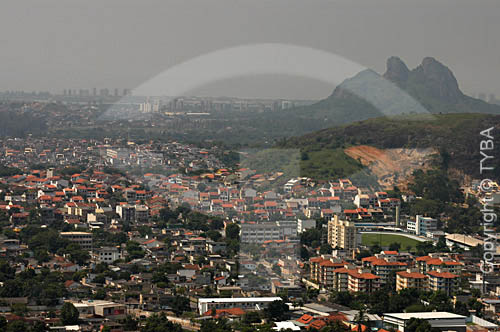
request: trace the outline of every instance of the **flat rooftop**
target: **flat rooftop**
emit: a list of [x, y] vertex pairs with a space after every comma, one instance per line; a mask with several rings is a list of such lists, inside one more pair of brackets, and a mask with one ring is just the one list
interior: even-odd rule
[[224, 303], [245, 302], [270, 302], [278, 300], [283, 300], [279, 297], [240, 297], [238, 298], [202, 298], [198, 299], [199, 303], [212, 303], [210, 302], [219, 303]]
[[389, 317], [398, 319], [403, 320], [408, 320], [412, 318], [423, 319], [427, 320], [434, 319], [464, 319], [467, 317], [460, 315], [456, 314], [447, 312], [415, 312], [413, 313], [388, 313], [383, 315], [385, 319], [385, 317]]

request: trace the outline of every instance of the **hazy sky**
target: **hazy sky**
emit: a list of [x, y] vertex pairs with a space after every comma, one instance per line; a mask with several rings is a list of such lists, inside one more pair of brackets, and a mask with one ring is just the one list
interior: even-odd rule
[[[419, 64], [424, 56], [433, 56], [451, 68], [465, 93], [495, 93], [500, 97], [500, 2], [475, 0], [368, 0], [364, 1], [308, 0], [106, 0], [0, 0], [0, 90], [46, 90], [60, 92], [66, 88], [133, 88], [170, 67], [194, 57], [228, 47], [256, 43], [284, 43], [310, 47], [334, 53], [380, 72], [384, 72], [387, 56], [398, 55], [412, 68]], [[331, 93], [332, 86], [315, 80], [286, 76], [258, 76], [238, 78], [212, 83], [190, 93], [194, 95], [221, 95], [251, 97], [320, 98]]]

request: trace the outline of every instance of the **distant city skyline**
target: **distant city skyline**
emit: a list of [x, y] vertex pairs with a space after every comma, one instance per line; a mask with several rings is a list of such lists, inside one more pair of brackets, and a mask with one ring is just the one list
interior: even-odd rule
[[[94, 88], [131, 89], [171, 67], [198, 56], [217, 50], [234, 46], [268, 42], [305, 46], [339, 55], [381, 73], [385, 71], [385, 61], [391, 55], [399, 56], [413, 69], [426, 56], [432, 56], [450, 68], [456, 76], [462, 90], [468, 95], [481, 93], [500, 95], [500, 76], [495, 69], [500, 68], [500, 44], [495, 36], [500, 27], [498, 2], [491, 0], [472, 2], [466, 0], [420, 1], [381, 0], [377, 1], [281, 0], [255, 2], [222, 0], [157, 1], [109, 0], [104, 8], [95, 0], [69, 2], [60, 0], [24, 1], [4, 0], [0, 6], [0, 25], [3, 50], [0, 56], [0, 90], [49, 91], [56, 94], [66, 89]], [[199, 96], [229, 96], [249, 98], [320, 99], [329, 95], [335, 86], [311, 79], [287, 76], [262, 75], [238, 77], [208, 84], [188, 93]]]

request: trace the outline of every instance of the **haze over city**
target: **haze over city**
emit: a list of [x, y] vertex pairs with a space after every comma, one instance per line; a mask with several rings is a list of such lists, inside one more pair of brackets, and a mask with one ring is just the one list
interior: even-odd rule
[[[498, 3], [493, 0], [472, 2], [467, 0], [421, 1], [417, 2], [392, 0], [370, 1], [321, 0], [305, 1], [290, 0], [260, 1], [199, 0], [177, 1], [136, 1], [132, 0], [88, 1], [35, 0], [19, 1], [6, 0], [1, 3], [0, 22], [2, 49], [0, 56], [0, 90], [35, 90], [60, 92], [64, 89], [94, 88], [133, 88], [169, 68], [191, 58], [228, 47], [265, 42], [282, 43], [315, 48], [336, 54], [382, 73], [385, 66], [385, 59], [393, 55], [399, 56], [411, 67], [415, 67], [424, 56], [432, 56], [443, 62], [454, 71], [466, 93], [499, 93], [499, 77], [493, 69], [500, 67], [500, 47], [496, 33], [500, 28], [498, 17]], [[319, 99], [329, 95], [334, 87], [319, 81], [297, 77], [263, 75], [265, 76], [236, 78], [209, 84], [189, 93], [193, 95], [268, 98]]]

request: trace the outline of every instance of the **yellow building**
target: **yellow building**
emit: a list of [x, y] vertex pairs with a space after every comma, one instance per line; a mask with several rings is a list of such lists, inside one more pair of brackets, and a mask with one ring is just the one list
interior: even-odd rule
[[428, 285], [428, 276], [418, 272], [412, 271], [410, 268], [406, 271], [400, 271], [396, 273], [396, 291], [399, 291], [403, 289], [410, 288], [414, 288], [422, 290], [427, 289]]
[[337, 248], [351, 250], [357, 248], [357, 230], [354, 222], [339, 220], [337, 216], [334, 216], [334, 218], [328, 222], [328, 242], [333, 248]]
[[429, 280], [429, 290], [436, 291], [440, 291], [445, 293], [449, 296], [453, 294], [457, 290], [458, 286], [458, 282], [459, 276], [448, 272], [444, 272], [440, 270], [434, 270], [428, 272]]

